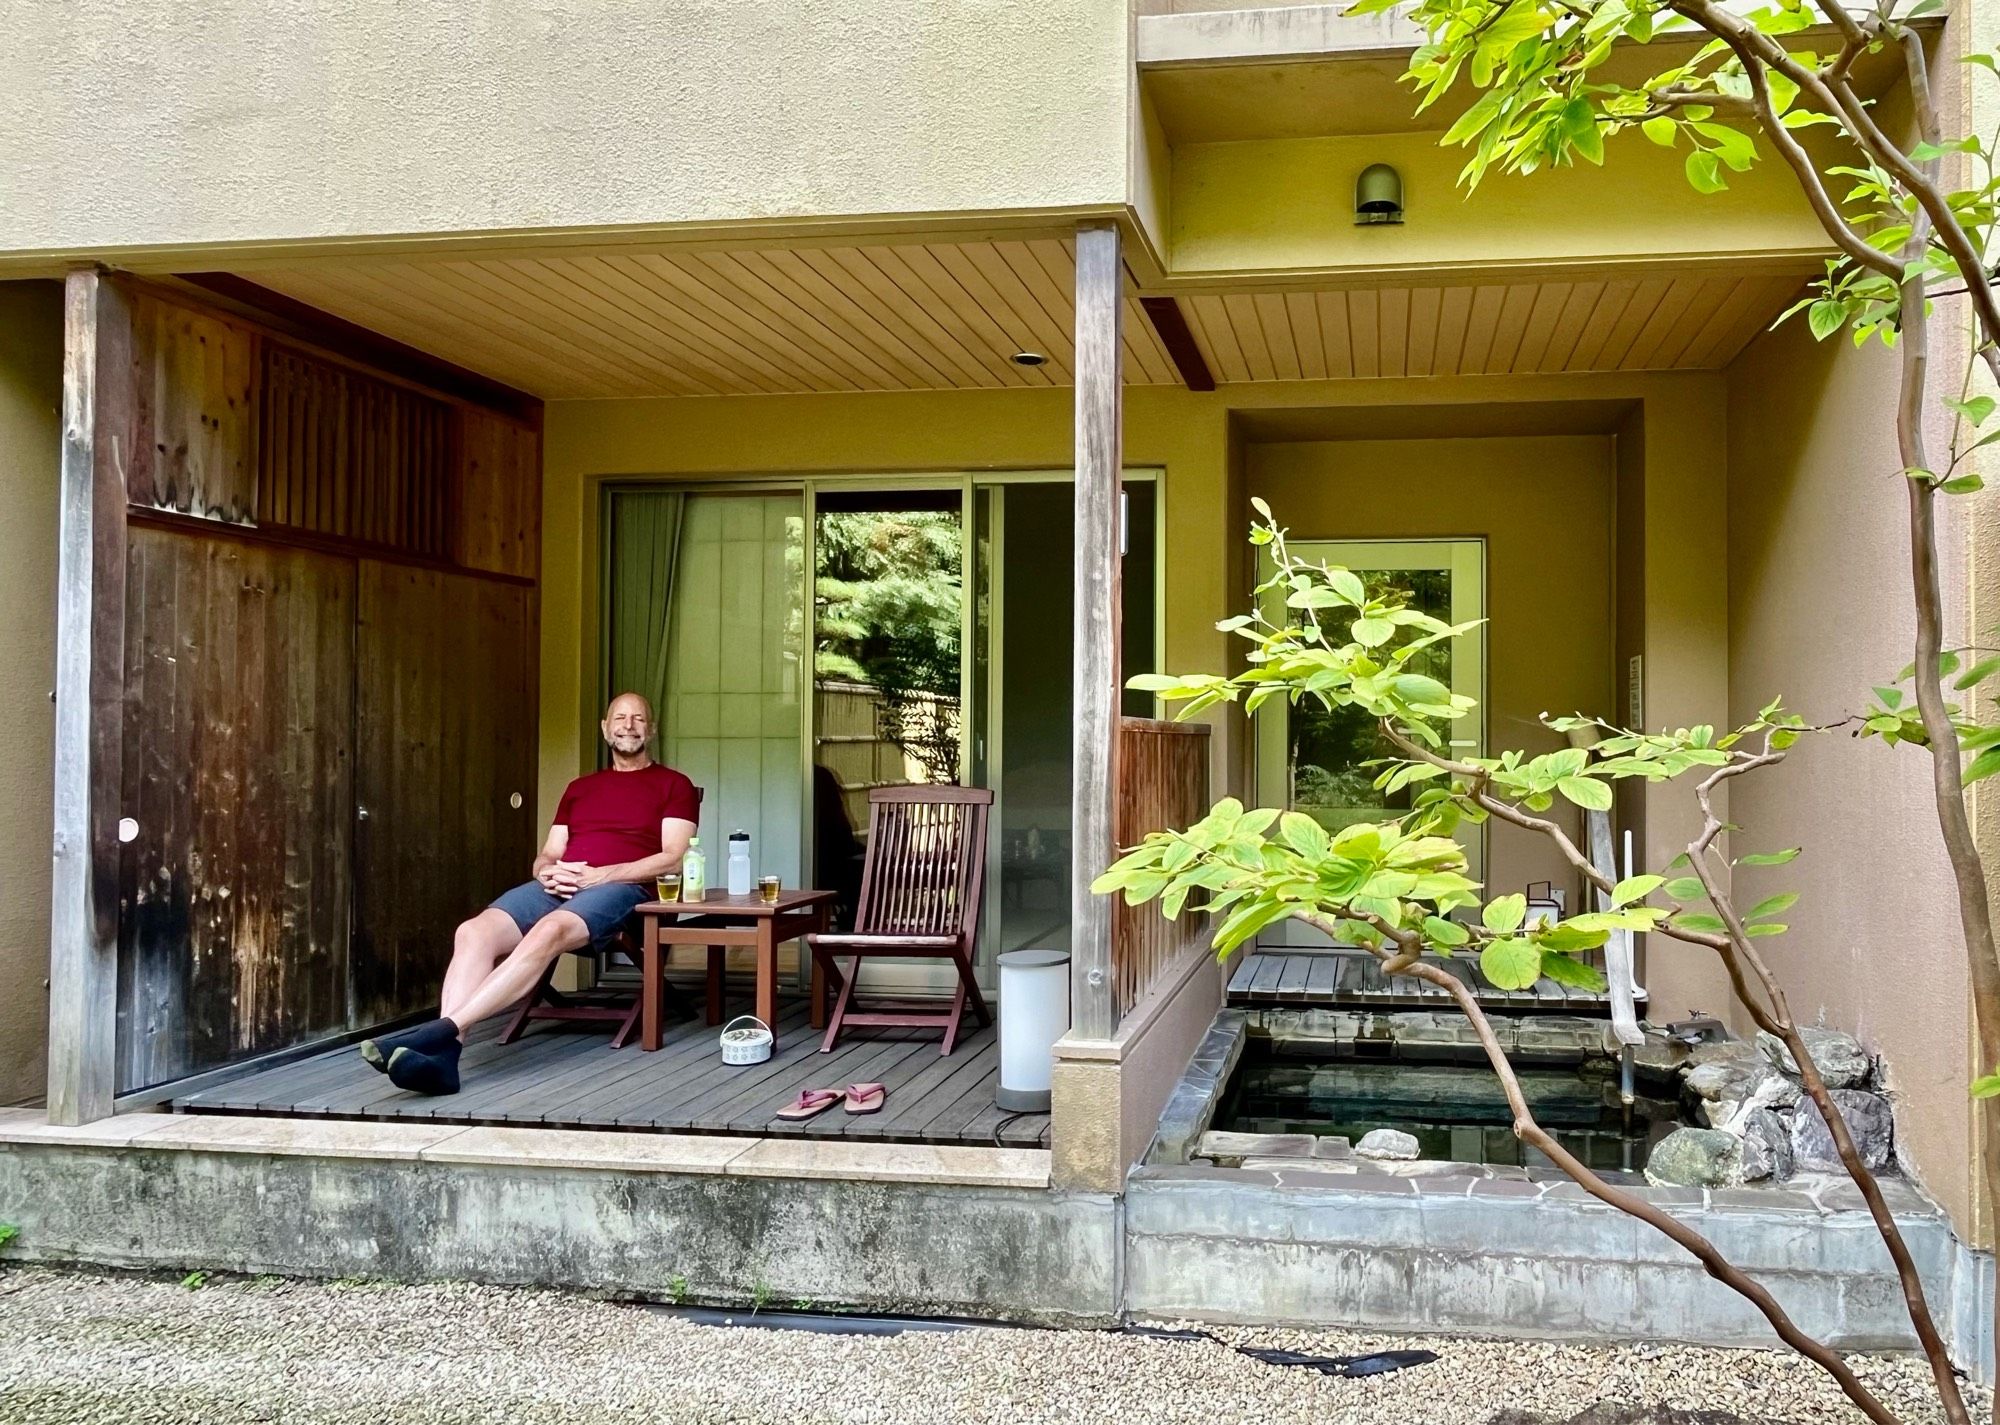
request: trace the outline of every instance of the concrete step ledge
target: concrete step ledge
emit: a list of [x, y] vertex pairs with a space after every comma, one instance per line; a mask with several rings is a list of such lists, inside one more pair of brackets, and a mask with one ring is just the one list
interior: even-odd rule
[[1046, 1150], [792, 1138], [759, 1138], [429, 1124], [408, 1122], [194, 1114], [133, 1113], [78, 1127], [52, 1126], [38, 1110], [0, 1110], [0, 1145], [12, 1144], [405, 1161], [616, 1172], [648, 1172], [1026, 1189], [1048, 1188], [1052, 1155]]

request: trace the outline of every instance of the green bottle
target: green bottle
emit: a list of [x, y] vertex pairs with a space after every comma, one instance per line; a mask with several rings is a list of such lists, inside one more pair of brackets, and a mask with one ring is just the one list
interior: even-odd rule
[[692, 837], [682, 863], [682, 900], [687, 901], [700, 901], [705, 892], [705, 859], [699, 848], [698, 837]]

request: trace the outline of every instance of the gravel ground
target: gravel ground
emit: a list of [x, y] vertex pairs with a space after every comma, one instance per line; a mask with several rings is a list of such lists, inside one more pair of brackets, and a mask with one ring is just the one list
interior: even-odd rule
[[[1439, 1352], [1437, 1362], [1366, 1380], [1342, 1380], [1254, 1361], [1213, 1342], [1165, 1341], [1104, 1332], [985, 1329], [870, 1338], [699, 1326], [658, 1312], [552, 1292], [467, 1286], [302, 1283], [271, 1278], [211, 1281], [197, 1289], [150, 1279], [16, 1268], [0, 1270], [0, 1421], [8, 1425], [458, 1425], [632, 1425], [636, 1422], [899, 1422], [914, 1424], [1115, 1421], [1163, 1425], [1309, 1421], [1316, 1425], [1487, 1425], [1487, 1421], [1646, 1420], [1850, 1421], [1862, 1418], [1814, 1368], [1783, 1354], [1670, 1347], [1610, 1347], [1269, 1330], [1221, 1332], [1240, 1342], [1336, 1355], [1415, 1346]], [[1856, 1368], [1911, 1425], [1940, 1418], [1925, 1401], [1929, 1377], [1915, 1357], [1856, 1358]]]

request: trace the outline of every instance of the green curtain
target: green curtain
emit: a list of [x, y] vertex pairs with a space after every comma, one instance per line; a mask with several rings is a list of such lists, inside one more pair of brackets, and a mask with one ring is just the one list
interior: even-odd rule
[[619, 492], [613, 500], [611, 540], [610, 641], [607, 695], [626, 690], [639, 691], [652, 701], [657, 722], [663, 725], [667, 717], [668, 670], [673, 588], [679, 556], [686, 495], [675, 492]]

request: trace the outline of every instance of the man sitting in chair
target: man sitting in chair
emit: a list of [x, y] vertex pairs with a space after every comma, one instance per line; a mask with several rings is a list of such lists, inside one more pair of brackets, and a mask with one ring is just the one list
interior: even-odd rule
[[688, 776], [653, 761], [648, 751], [654, 715], [646, 697], [626, 691], [611, 700], [600, 729], [613, 754], [611, 768], [574, 779], [565, 791], [529, 882], [516, 886], [459, 927], [441, 993], [440, 1017], [398, 1034], [362, 1041], [361, 1056], [403, 1089], [431, 1095], [456, 1093], [459, 1087], [459, 1060], [466, 1030], [527, 996], [556, 957], [612, 937], [638, 904], [651, 898], [657, 876], [678, 868], [698, 825], [699, 796]]

